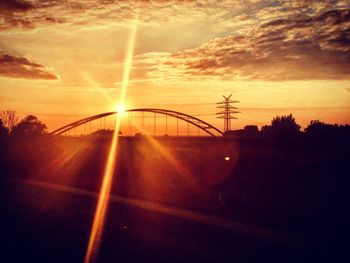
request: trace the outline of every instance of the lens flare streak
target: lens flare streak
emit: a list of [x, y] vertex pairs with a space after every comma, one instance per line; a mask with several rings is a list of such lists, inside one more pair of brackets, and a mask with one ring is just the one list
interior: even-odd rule
[[[117, 156], [118, 142], [118, 136], [122, 117], [121, 114], [116, 114], [117, 118], [113, 135], [113, 137], [109, 152], [108, 158], [99, 195], [97, 206], [95, 213], [94, 218], [84, 262], [86, 263], [95, 262], [99, 248], [101, 237], [105, 219], [107, 206], [109, 201], [112, 182], [115, 169], [116, 160]], [[138, 21], [137, 16], [132, 25], [129, 43], [128, 48], [126, 54], [123, 74], [123, 78], [120, 96], [120, 105], [124, 105], [125, 101], [129, 78], [132, 65], [132, 61], [136, 36]]]
[[197, 183], [194, 182], [193, 179], [194, 178], [191, 173], [192, 172], [187, 169], [187, 167], [180, 162], [173, 153], [172, 153], [157, 140], [144, 129], [140, 126], [135, 123], [133, 125], [135, 126], [137, 130], [141, 131], [148, 143], [153, 146], [154, 150], [155, 150], [163, 156], [167, 162], [178, 174], [178, 175], [182, 176], [191, 187], [194, 192], [199, 193], [201, 192], [201, 190]]
[[121, 87], [120, 103], [118, 104], [123, 105], [124, 105], [126, 94], [127, 89], [129, 81], [130, 72], [132, 67], [132, 62], [136, 37], [136, 35], [138, 24], [138, 19], [137, 16], [132, 25], [131, 30], [129, 45], [127, 51], [125, 59], [123, 74], [123, 79]]
[[110, 194], [111, 187], [115, 166], [117, 156], [118, 140], [118, 132], [120, 125], [120, 119], [118, 116], [116, 123], [115, 131], [114, 131], [109, 153], [102, 184], [95, 213], [91, 232], [85, 259], [84, 263], [94, 262], [98, 250], [102, 232], [106, 211], [107, 206]]

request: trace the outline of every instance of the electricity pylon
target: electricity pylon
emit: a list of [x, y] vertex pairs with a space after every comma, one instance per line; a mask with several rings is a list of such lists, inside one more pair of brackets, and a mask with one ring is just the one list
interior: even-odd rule
[[224, 131], [230, 131], [231, 129], [231, 120], [234, 119], [238, 119], [232, 114], [240, 113], [240, 112], [235, 110], [238, 109], [238, 108], [231, 105], [233, 103], [237, 103], [240, 101], [235, 101], [230, 99], [232, 95], [231, 93], [228, 97], [222, 96], [224, 97], [224, 101], [218, 102], [217, 105], [217, 110], [220, 110], [216, 113], [218, 118], [224, 119]]

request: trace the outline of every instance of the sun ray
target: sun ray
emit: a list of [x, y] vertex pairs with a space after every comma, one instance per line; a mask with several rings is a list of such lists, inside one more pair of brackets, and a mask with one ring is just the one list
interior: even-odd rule
[[85, 258], [85, 263], [94, 262], [98, 251], [100, 241], [108, 202], [113, 176], [115, 165], [115, 160], [117, 156], [118, 140], [118, 132], [120, 125], [120, 119], [121, 118], [117, 117], [115, 128], [112, 141], [110, 148], [102, 184], [99, 195], [97, 206], [94, 217], [93, 224], [91, 231], [87, 250]]
[[112, 101], [112, 100], [109, 94], [106, 90], [105, 88], [101, 87], [101, 85], [91, 77], [91, 75], [84, 71], [79, 71], [79, 75], [89, 84], [89, 88], [93, 89], [95, 93], [101, 94], [104, 96], [108, 103], [111, 103]]
[[[85, 263], [94, 262], [96, 259], [105, 219], [106, 213], [106, 209], [108, 204], [115, 166], [117, 156], [118, 140], [118, 135], [121, 123], [121, 114], [116, 114], [116, 121], [115, 127], [104, 174], [103, 179], [102, 185], [100, 191], [96, 210], [94, 216], [93, 223], [87, 248], [85, 258]], [[124, 105], [125, 101], [129, 78], [132, 65], [132, 61], [138, 23], [138, 16], [136, 16], [131, 28], [131, 32], [130, 36], [129, 43], [126, 54], [124, 66], [122, 86], [121, 85], [120, 101], [119, 105]]]
[[173, 153], [169, 151], [167, 147], [162, 145], [159, 140], [155, 139], [151, 134], [149, 134], [147, 130], [142, 128], [141, 126], [136, 123], [133, 123], [137, 130], [139, 130], [144, 136], [143, 138], [152, 146], [155, 151], [156, 151], [164, 157], [168, 165], [169, 164], [175, 172], [176, 171], [178, 175], [183, 177], [183, 178], [191, 187], [192, 191], [196, 192], [197, 194], [201, 193], [202, 189], [198, 186], [198, 183], [193, 179], [195, 178], [192, 174], [190, 170], [184, 164], [179, 161]]
[[131, 27], [131, 31], [130, 38], [125, 60], [123, 74], [123, 79], [121, 87], [120, 101], [119, 105], [124, 105], [128, 86], [130, 73], [132, 65], [132, 62], [134, 51], [135, 42], [136, 38], [136, 34], [138, 26], [138, 15], [136, 15], [136, 19], [134, 20], [132, 25]]

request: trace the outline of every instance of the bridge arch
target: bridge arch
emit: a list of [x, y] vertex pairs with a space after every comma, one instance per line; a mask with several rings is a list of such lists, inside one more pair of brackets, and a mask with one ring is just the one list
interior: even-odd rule
[[[124, 112], [149, 112], [159, 114], [176, 118], [184, 121], [192, 125], [197, 127], [213, 137], [223, 135], [223, 132], [210, 124], [196, 117], [180, 112], [171, 110], [154, 108], [138, 108], [134, 109], [129, 109]], [[70, 130], [89, 122], [112, 115], [119, 113], [115, 111], [111, 111], [113, 112], [108, 112], [96, 115], [81, 119], [77, 121], [70, 123], [51, 132], [52, 135], [59, 135], [64, 133]]]

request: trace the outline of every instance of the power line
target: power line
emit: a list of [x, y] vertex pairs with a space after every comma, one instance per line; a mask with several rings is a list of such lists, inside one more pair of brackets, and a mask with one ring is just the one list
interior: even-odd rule
[[158, 107], [175, 106], [197, 106], [204, 105], [202, 106], [209, 105], [213, 105], [217, 103], [185, 103], [183, 104], [179, 103], [175, 103], [173, 104], [149, 104], [139, 105], [142, 106], [147, 106]]
[[217, 113], [209, 113], [211, 114], [207, 113], [209, 114], [201, 114], [191, 115], [195, 117], [204, 116], [210, 116], [217, 115]]

